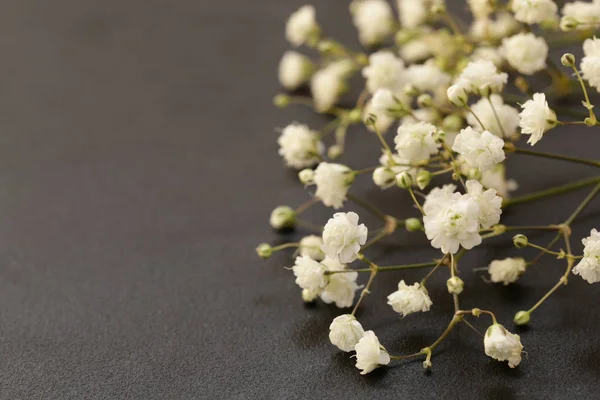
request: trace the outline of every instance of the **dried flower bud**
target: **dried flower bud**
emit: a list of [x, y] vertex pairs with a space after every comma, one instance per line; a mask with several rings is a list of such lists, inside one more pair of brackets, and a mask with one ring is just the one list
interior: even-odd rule
[[518, 234], [513, 237], [513, 241], [514, 245], [518, 248], [523, 248], [527, 246], [528, 244], [528, 239], [525, 235], [521, 234]]
[[424, 369], [428, 369], [432, 368], [432, 362], [429, 360], [425, 360], [423, 363], [423, 367]]
[[261, 243], [256, 249], [257, 255], [263, 259], [268, 259], [272, 254], [272, 248], [269, 244], [265, 243]]
[[530, 312], [524, 311], [520, 311], [515, 314], [514, 321], [514, 323], [518, 325], [525, 325], [529, 323], [530, 319]]
[[404, 171], [396, 175], [396, 183], [399, 187], [404, 189], [408, 189], [411, 187], [412, 183], [412, 178], [410, 174], [408, 172]]

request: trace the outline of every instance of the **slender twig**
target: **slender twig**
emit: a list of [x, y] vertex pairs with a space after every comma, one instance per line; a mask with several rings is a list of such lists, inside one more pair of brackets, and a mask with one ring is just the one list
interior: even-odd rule
[[600, 167], [600, 161], [591, 160], [582, 158], [564, 155], [551, 153], [533, 151], [525, 149], [519, 148], [514, 148], [514, 153], [529, 155], [538, 157], [554, 159], [559, 160], [572, 162], [596, 167]]
[[600, 176], [596, 176], [598, 177], [589, 178], [574, 182], [564, 185], [534, 193], [518, 197], [516, 197], [505, 202], [505, 206], [513, 205], [527, 202], [558, 194], [561, 194], [598, 183], [600, 180]]

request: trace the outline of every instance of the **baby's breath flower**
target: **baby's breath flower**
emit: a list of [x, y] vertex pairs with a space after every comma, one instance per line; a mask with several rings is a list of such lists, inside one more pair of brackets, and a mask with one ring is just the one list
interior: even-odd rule
[[424, 312], [428, 311], [433, 303], [432, 302], [425, 287], [420, 285], [418, 282], [410, 286], [406, 285], [405, 281], [401, 280], [398, 285], [398, 290], [388, 296], [388, 303], [395, 311], [404, 316], [417, 312]]
[[[327, 284], [320, 294], [321, 300], [328, 304], [335, 303], [338, 308], [344, 308], [352, 306], [356, 290], [360, 289], [356, 283], [358, 272], [346, 272], [342, 273], [329, 274]], [[321, 263], [325, 266], [327, 271], [342, 271], [346, 269], [346, 265], [340, 262], [337, 257], [335, 258], [326, 257]]]
[[510, 65], [519, 72], [526, 75], [532, 75], [537, 72], [546, 68], [546, 61], [548, 54], [549, 48], [545, 40], [541, 37], [537, 37], [532, 33], [520, 33], [508, 38], [503, 39], [500, 51]]
[[472, 167], [478, 168], [481, 171], [491, 168], [505, 159], [505, 154], [503, 149], [504, 141], [488, 131], [478, 132], [470, 127], [461, 130], [459, 134], [455, 139], [452, 149], [462, 155], [467, 163]]
[[405, 74], [406, 74], [404, 63], [401, 59], [397, 58], [392, 52], [386, 51], [380, 51], [369, 55], [369, 65], [363, 69], [362, 73], [366, 81], [366, 88], [370, 93], [374, 93], [379, 89], [389, 89], [395, 94], [400, 94], [406, 82]]
[[471, 61], [462, 72], [456, 83], [469, 92], [477, 93], [482, 96], [487, 96], [491, 92], [501, 92], [508, 79], [508, 75], [502, 72], [498, 72], [497, 68], [491, 61], [483, 60], [479, 60], [475, 61]]
[[468, 4], [473, 15], [477, 19], [484, 19], [494, 12], [494, 8], [495, 0], [467, 0]]
[[431, 154], [436, 154], [440, 145], [434, 141], [433, 135], [436, 131], [436, 127], [429, 123], [420, 122], [416, 123], [405, 123], [400, 126], [394, 139], [399, 156], [412, 162], [418, 162], [428, 160]]
[[279, 81], [282, 86], [288, 90], [294, 90], [296, 89], [306, 82], [311, 75], [313, 70], [312, 62], [306, 56], [294, 51], [287, 51], [282, 58], [279, 65]]
[[286, 38], [293, 46], [297, 47], [308, 42], [311, 38], [311, 37], [319, 33], [319, 27], [316, 21], [315, 14], [315, 7], [306, 4], [290, 15], [286, 25]]
[[515, 14], [515, 19], [526, 24], [535, 24], [557, 19], [557, 10], [558, 8], [556, 4], [553, 0], [512, 0], [512, 9]]
[[365, 46], [369, 47], [377, 44], [391, 34], [394, 26], [394, 18], [392, 10], [388, 2], [384, 0], [362, 0], [353, 2], [351, 6], [352, 16], [354, 24], [358, 30], [360, 42]]
[[582, 240], [584, 247], [584, 252], [583, 257], [573, 269], [573, 273], [580, 276], [589, 283], [595, 283], [600, 281], [600, 234], [596, 229], [592, 229], [590, 235]]
[[568, 18], [577, 22], [575, 29], [585, 30], [600, 23], [600, 1], [596, 0], [591, 1], [593, 2], [575, 1], [566, 3], [562, 9], [563, 19]]
[[294, 227], [295, 223], [296, 212], [291, 207], [287, 206], [279, 206], [274, 209], [271, 214], [270, 219], [270, 225], [275, 229], [282, 229]]
[[595, 37], [590, 39], [585, 39], [583, 46], [584, 56], [581, 62], [581, 69], [583, 78], [587, 80], [590, 85], [600, 91], [600, 40]]
[[362, 326], [353, 315], [345, 314], [337, 317], [333, 320], [329, 328], [330, 329], [329, 338], [332, 344], [336, 346], [341, 350], [347, 352], [353, 351], [356, 345], [364, 335], [364, 331]]
[[347, 60], [342, 60], [331, 63], [313, 74], [311, 81], [311, 91], [313, 96], [314, 106], [316, 111], [322, 113], [327, 111], [333, 107], [346, 88], [344, 80], [347, 75], [352, 71], [352, 64]]
[[328, 282], [327, 278], [325, 275], [326, 267], [320, 263], [307, 256], [298, 256], [292, 269], [294, 274], [296, 277], [296, 284], [302, 288], [313, 292], [320, 293], [324, 289]]
[[356, 213], [352, 212], [346, 213], [336, 213], [326, 224], [323, 231], [323, 241], [322, 250], [329, 258], [339, 258], [340, 262], [345, 263], [349, 263], [355, 260], [358, 256], [360, 249], [366, 242], [368, 231], [367, 227], [363, 224], [358, 225], [359, 217]]
[[324, 145], [320, 140], [317, 132], [310, 130], [308, 126], [294, 123], [287, 126], [283, 129], [278, 141], [280, 148], [279, 153], [284, 159], [288, 166], [300, 169], [314, 165], [319, 161], [324, 151]]
[[492, 358], [501, 361], [508, 361], [509, 367], [514, 368], [521, 362], [521, 355], [523, 347], [520, 341], [519, 335], [513, 334], [507, 331], [505, 327], [496, 323], [489, 327], [485, 334], [484, 341], [485, 353]]
[[344, 165], [324, 162], [321, 162], [315, 170], [313, 181], [317, 187], [315, 196], [321, 200], [325, 206], [331, 207], [338, 209], [342, 207], [345, 200], [347, 192], [354, 178], [352, 170]]
[[321, 237], [314, 235], [310, 235], [302, 238], [299, 243], [299, 249], [300, 255], [309, 257], [317, 261], [323, 260], [324, 254], [321, 249], [323, 243]]
[[378, 367], [382, 365], [387, 365], [390, 361], [390, 357], [387, 351], [381, 345], [377, 337], [373, 331], [367, 331], [355, 346], [356, 356], [356, 367], [361, 370], [361, 376], [371, 372]]
[[531, 135], [528, 141], [532, 146], [536, 144], [541, 139], [543, 134], [550, 129], [556, 126], [557, 120], [555, 112], [551, 109], [550, 109], [546, 100], [545, 94], [541, 93], [537, 93], [533, 95], [533, 99], [526, 102], [521, 106], [523, 109], [519, 115], [520, 121], [521, 133]]
[[478, 220], [482, 229], [487, 229], [499, 223], [502, 212], [501, 205], [502, 207], [502, 198], [498, 196], [495, 189], [489, 189], [485, 190], [479, 181], [473, 180], [466, 181], [467, 195], [475, 200], [479, 206], [479, 215]]
[[488, 267], [488, 271], [492, 282], [498, 283], [502, 282], [505, 285], [516, 282], [521, 274], [526, 270], [526, 261], [522, 258], [507, 258], [502, 260], [493, 260]]
[[[480, 99], [479, 101], [471, 106], [473, 113], [467, 114], [467, 120], [468, 124], [481, 131], [486, 130], [499, 137], [510, 138], [514, 137], [517, 132], [519, 124], [519, 111], [513, 107], [505, 104], [503, 98], [497, 94], [492, 94], [489, 99], [492, 104], [485, 98]], [[494, 109], [498, 117], [494, 114]], [[479, 122], [483, 123], [483, 128]], [[478, 120], [473, 114], [477, 115]], [[501, 125], [497, 121], [499, 120]]]

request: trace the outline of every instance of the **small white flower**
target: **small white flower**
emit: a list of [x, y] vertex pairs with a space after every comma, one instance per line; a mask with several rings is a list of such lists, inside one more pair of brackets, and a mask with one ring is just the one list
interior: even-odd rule
[[406, 43], [399, 49], [399, 53], [402, 59], [409, 63], [414, 63], [425, 60], [431, 56], [432, 52], [428, 42], [425, 38], [416, 38]]
[[592, 229], [589, 237], [583, 239], [582, 242], [584, 246], [584, 252], [583, 257], [573, 269], [573, 273], [580, 276], [589, 283], [595, 283], [600, 281], [600, 234], [596, 229]]
[[[358, 272], [345, 272], [343, 273], [337, 273], [329, 275], [328, 284], [327, 285], [320, 294], [322, 300], [327, 304], [334, 303], [339, 308], [351, 307], [354, 301], [355, 293], [359, 288], [356, 282], [358, 276]], [[341, 271], [346, 269], [346, 265], [341, 263], [337, 258], [331, 258], [327, 257], [322, 262], [328, 271]]]
[[411, 162], [418, 162], [428, 160], [431, 155], [437, 153], [440, 144], [436, 143], [433, 136], [436, 130], [435, 126], [429, 123], [421, 122], [416, 123], [404, 123], [399, 127], [394, 141], [396, 145], [396, 149], [400, 157]]
[[453, 85], [448, 88], [447, 93], [448, 100], [454, 105], [458, 107], [462, 107], [466, 105], [468, 101], [468, 95], [466, 91], [462, 86], [457, 85]]
[[309, 39], [319, 31], [315, 16], [315, 8], [310, 5], [303, 6], [289, 16], [286, 26], [286, 38], [293, 46], [297, 47], [306, 43]]
[[326, 269], [324, 265], [307, 256], [298, 256], [292, 269], [294, 274], [296, 277], [296, 282], [302, 289], [306, 289], [312, 292], [320, 293], [327, 284], [327, 278], [325, 274]]
[[474, 39], [483, 42], [493, 42], [501, 40], [503, 38], [511, 35], [519, 30], [521, 26], [510, 13], [502, 12], [497, 15], [496, 20], [486, 19], [476, 19], [471, 26], [470, 32]]
[[506, 167], [502, 164], [497, 164], [496, 166], [488, 170], [482, 171], [480, 180], [484, 187], [489, 188], [495, 189], [500, 196], [506, 199], [509, 197], [509, 192], [516, 190], [518, 186], [517, 182], [511, 179], [509, 180], [506, 179]]
[[432, 1], [430, 0], [397, 0], [397, 5], [400, 21], [403, 28], [415, 28], [425, 23], [428, 16]]
[[452, 184], [447, 184], [439, 188], [440, 187], [433, 188], [427, 196], [423, 204], [423, 208], [426, 214], [429, 215], [437, 214], [440, 211], [449, 203], [455, 201], [460, 194], [455, 193], [456, 189], [456, 185]]
[[521, 106], [523, 109], [519, 115], [520, 121], [521, 133], [531, 135], [528, 141], [533, 147], [541, 138], [543, 134], [556, 125], [557, 121], [556, 113], [549, 107], [544, 93], [537, 93], [533, 95], [533, 99], [526, 102]]
[[497, 68], [491, 61], [483, 60], [478, 60], [469, 62], [457, 80], [457, 84], [461, 86], [470, 92], [476, 93], [482, 96], [486, 96], [491, 92], [501, 92], [508, 79], [508, 74], [498, 72]]
[[359, 216], [353, 212], [347, 213], [336, 213], [326, 224], [323, 231], [323, 243], [322, 250], [329, 258], [339, 258], [340, 262], [345, 263], [350, 263], [356, 259], [362, 245], [366, 243], [368, 228], [363, 224], [358, 225]]
[[545, 40], [541, 37], [537, 37], [532, 33], [520, 33], [508, 38], [503, 39], [500, 51], [510, 65], [519, 72], [526, 75], [532, 75], [537, 72], [546, 68], [546, 61], [548, 54], [549, 48]]
[[271, 227], [275, 229], [279, 229], [290, 228], [294, 226], [295, 222], [296, 213], [291, 207], [287, 206], [277, 206], [272, 212], [270, 216], [270, 223]]
[[372, 177], [375, 184], [382, 189], [387, 189], [395, 184], [395, 178], [397, 174], [391, 169], [387, 167], [379, 167], [374, 170]]
[[399, 93], [403, 88], [406, 81], [404, 62], [389, 51], [380, 51], [369, 55], [369, 65], [363, 69], [362, 74], [366, 81], [366, 87], [369, 92], [373, 94], [379, 89], [388, 89], [395, 93]]
[[[483, 128], [477, 119], [471, 112], [467, 116], [467, 123], [480, 131], [487, 130], [498, 137], [513, 138], [517, 132], [519, 124], [519, 111], [513, 107], [505, 104], [502, 97], [496, 94], [492, 94], [490, 98], [493, 108], [487, 98], [483, 98], [471, 106], [472, 111], [479, 119], [484, 126]], [[495, 109], [498, 116], [497, 120], [493, 110]], [[501, 126], [498, 122], [499, 119]]]
[[585, 40], [583, 46], [584, 56], [580, 65], [583, 77], [588, 81], [589, 85], [600, 91], [600, 40], [595, 37], [594, 38]]
[[494, 6], [495, 2], [491, 0], [468, 0], [468, 4], [473, 15], [477, 19], [484, 19], [494, 12]]
[[557, 6], [553, 0], [512, 0], [512, 9], [515, 14], [515, 19], [519, 21], [530, 25], [547, 21], [555, 20], [557, 16]]
[[309, 129], [308, 126], [294, 123], [289, 125], [284, 128], [278, 140], [280, 148], [279, 153], [285, 160], [288, 166], [300, 169], [314, 165], [319, 161], [324, 150], [324, 145], [319, 139], [318, 133]]
[[294, 51], [287, 51], [283, 56], [279, 64], [278, 76], [280, 84], [287, 90], [295, 90], [307, 81], [311, 74], [313, 69], [312, 63], [306, 56]]
[[562, 12], [563, 16], [572, 18], [580, 24], [576, 29], [586, 30], [600, 23], [600, 1], [595, 0], [591, 2], [576, 1], [567, 3], [563, 6]]
[[432, 62], [428, 62], [423, 64], [414, 64], [408, 67], [406, 71], [406, 75], [409, 82], [422, 92], [429, 91], [436, 91], [441, 88], [442, 90], [448, 87], [452, 79], [450, 75], [443, 71]]
[[355, 346], [356, 356], [356, 367], [361, 370], [361, 376], [371, 372], [378, 367], [382, 365], [387, 365], [390, 361], [390, 357], [387, 351], [381, 345], [377, 337], [373, 331], [366, 331], [363, 336]]
[[323, 243], [321, 237], [314, 235], [310, 235], [302, 238], [299, 243], [299, 251], [301, 256], [307, 256], [317, 261], [323, 260], [324, 254], [321, 249]]
[[356, 319], [355, 317], [349, 314], [339, 316], [334, 319], [329, 328], [330, 329], [329, 338], [332, 344], [336, 346], [341, 350], [345, 352], [349, 352], [354, 350], [355, 346], [364, 335], [364, 331], [362, 326]]
[[455, 138], [452, 149], [462, 155], [468, 164], [472, 167], [478, 168], [481, 171], [488, 169], [501, 162], [505, 159], [505, 154], [503, 149], [504, 145], [504, 141], [488, 131], [478, 132], [470, 127], [461, 130], [458, 136]]
[[[363, 112], [363, 120], [365, 124], [369, 130], [374, 132], [377, 130], [382, 134], [386, 133], [394, 122], [395, 122], [395, 118], [386, 111], [381, 111], [380, 109], [376, 109], [373, 105], [373, 101], [368, 101], [364, 107]], [[375, 121], [374, 125], [366, 123], [372, 117], [370, 116], [375, 116]]]
[[475, 200], [479, 206], [479, 214], [478, 221], [483, 229], [487, 229], [499, 223], [502, 212], [501, 205], [502, 207], [502, 198], [498, 196], [496, 190], [492, 188], [485, 190], [480, 182], [475, 180], [468, 180], [466, 183], [467, 191], [467, 195]]
[[363, 0], [352, 3], [351, 7], [353, 22], [358, 30], [360, 43], [365, 46], [369, 47], [379, 43], [393, 32], [394, 18], [392, 10], [388, 2], [384, 0]]
[[370, 102], [371, 107], [373, 112], [377, 114], [386, 115], [393, 114], [401, 109], [403, 105], [397, 97], [388, 89], [378, 89], [374, 94]]
[[341, 60], [332, 63], [314, 73], [311, 80], [311, 91], [313, 96], [314, 106], [316, 111], [322, 113], [327, 111], [334, 106], [345, 89], [345, 84], [344, 79], [352, 70], [352, 65], [346, 60]]
[[501, 260], [493, 260], [488, 267], [488, 271], [492, 282], [499, 283], [501, 282], [505, 285], [516, 282], [522, 273], [525, 272], [526, 266], [526, 261], [522, 258], [508, 258]]
[[432, 302], [425, 288], [418, 283], [415, 283], [410, 286], [406, 285], [404, 280], [401, 280], [398, 285], [398, 290], [388, 296], [388, 304], [392, 306], [393, 310], [404, 316], [417, 312], [424, 312], [428, 311], [433, 303]]
[[509, 332], [501, 325], [496, 323], [488, 328], [485, 334], [484, 341], [485, 353], [492, 358], [501, 361], [508, 361], [509, 367], [514, 368], [521, 362], [521, 354], [523, 347], [520, 341], [520, 336]]
[[479, 47], [472, 53], [471, 58], [473, 61], [484, 60], [491, 61], [498, 69], [504, 64], [504, 59], [497, 48], [482, 46], [484, 47]]
[[315, 196], [321, 200], [325, 206], [337, 209], [341, 208], [346, 198], [346, 195], [354, 177], [352, 170], [344, 165], [324, 162], [321, 162], [315, 170], [313, 180], [317, 187]]

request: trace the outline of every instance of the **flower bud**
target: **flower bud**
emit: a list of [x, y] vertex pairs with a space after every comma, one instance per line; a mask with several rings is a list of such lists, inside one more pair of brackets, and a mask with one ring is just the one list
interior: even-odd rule
[[297, 174], [301, 183], [308, 185], [313, 183], [314, 174], [314, 170], [310, 169], [311, 168], [307, 168], [302, 170]]
[[333, 160], [335, 160], [339, 158], [343, 155], [343, 147], [339, 145], [335, 144], [337, 145], [332, 145], [328, 150], [328, 157]]
[[444, 3], [442, 2], [436, 2], [431, 8], [431, 13], [434, 15], [442, 15], [446, 13], [446, 7]]
[[429, 185], [432, 175], [429, 171], [423, 170], [418, 173], [417, 178], [417, 186], [422, 190]]
[[416, 96], [420, 93], [419, 91], [414, 85], [410, 84], [406, 84], [404, 87], [403, 91], [405, 95], [411, 97]]
[[280, 108], [284, 108], [288, 106], [290, 102], [290, 97], [284, 94], [279, 94], [274, 97], [273, 102], [276, 107]]
[[357, 108], [356, 108], [354, 109], [353, 109], [347, 114], [349, 122], [354, 124], [359, 123], [362, 121], [362, 110]]
[[462, 107], [466, 105], [468, 101], [468, 95], [465, 89], [458, 85], [454, 85], [447, 89], [447, 95], [449, 100], [453, 105], [458, 107]]
[[396, 175], [392, 170], [386, 167], [379, 167], [374, 170], [373, 175], [373, 180], [376, 185], [381, 188], [386, 188], [394, 184], [395, 179]]
[[435, 133], [433, 135], [434, 141], [437, 143], [444, 143], [446, 140], [446, 133], [445, 131], [441, 129], [437, 129]]
[[419, 231], [423, 230], [423, 226], [421, 220], [417, 218], [407, 218], [405, 222], [405, 226], [407, 231], [412, 232]]
[[418, 96], [417, 101], [417, 105], [421, 108], [428, 108], [432, 106], [433, 102], [433, 100], [430, 94], [425, 93]]
[[561, 58], [561, 62], [564, 66], [569, 67], [574, 67], [575, 65], [576, 60], [574, 55], [570, 53], [565, 53]]
[[525, 325], [529, 323], [530, 319], [530, 313], [526, 311], [520, 311], [515, 314], [514, 321], [514, 323], [518, 325]]
[[377, 119], [376, 115], [369, 113], [364, 120], [364, 122], [367, 127], [371, 126], [375, 126]]
[[257, 255], [263, 259], [268, 259], [272, 254], [272, 248], [269, 244], [265, 243], [261, 243], [256, 249]]
[[560, 29], [565, 32], [569, 32], [575, 30], [579, 24], [579, 23], [575, 18], [568, 16], [564, 16], [561, 18], [560, 25]]
[[404, 189], [408, 189], [411, 187], [412, 183], [412, 178], [410, 174], [408, 172], [404, 171], [396, 175], [396, 183], [399, 187]]
[[414, 34], [408, 31], [404, 30], [400, 30], [396, 33], [395, 37], [395, 41], [398, 46], [401, 46], [407, 43], [413, 39]]
[[425, 360], [423, 363], [423, 367], [424, 369], [428, 369], [432, 368], [432, 362], [429, 360]]
[[516, 248], [523, 248], [527, 246], [528, 244], [528, 239], [525, 235], [521, 234], [518, 234], [513, 237], [513, 242]]
[[303, 289], [302, 292], [302, 297], [303, 301], [307, 303], [311, 303], [315, 301], [318, 296], [318, 293], [316, 293], [308, 289]]
[[455, 276], [450, 278], [449, 278], [446, 283], [449, 294], [458, 295], [463, 291], [464, 287], [464, 283], [459, 277]]
[[271, 214], [270, 219], [270, 224], [273, 228], [278, 230], [286, 228], [290, 228], [294, 227], [295, 223], [295, 218], [296, 214], [294, 210], [290, 207], [286, 206], [279, 206], [274, 209]]

